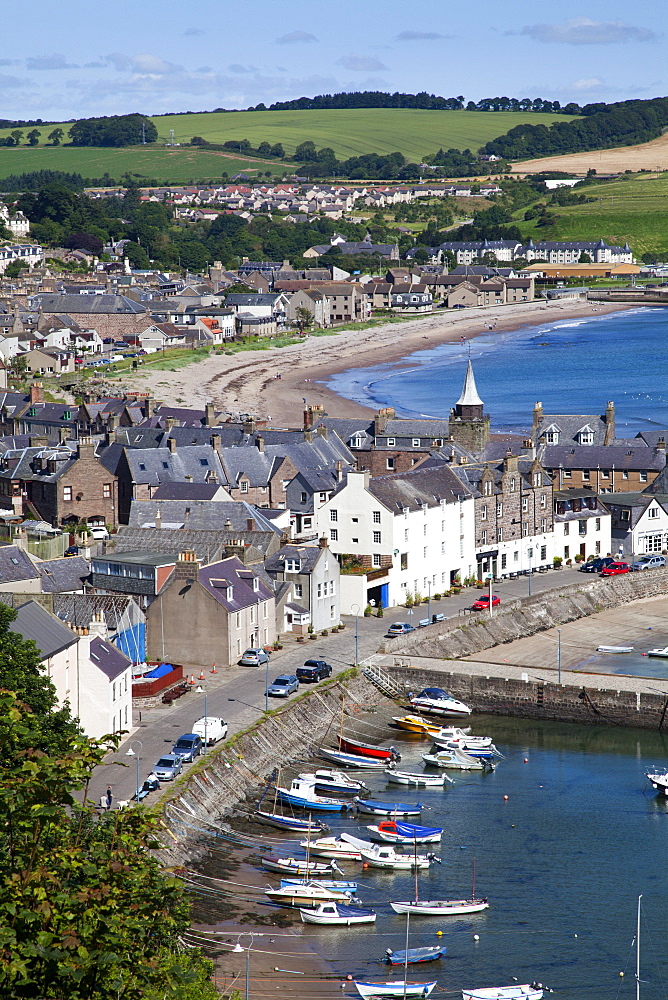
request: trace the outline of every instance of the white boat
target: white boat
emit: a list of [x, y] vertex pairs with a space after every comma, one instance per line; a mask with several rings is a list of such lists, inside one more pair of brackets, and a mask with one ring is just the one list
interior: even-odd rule
[[596, 647], [598, 652], [617, 654], [629, 653], [635, 648], [632, 646], [616, 646], [600, 645]]
[[477, 770], [494, 769], [494, 764], [490, 761], [471, 756], [458, 748], [450, 750], [442, 750], [434, 754], [433, 753], [421, 755], [423, 761], [428, 765], [444, 768], [460, 770]]
[[454, 698], [441, 688], [425, 688], [419, 695], [410, 698], [410, 703], [413, 707], [426, 714], [447, 717], [465, 717], [471, 714], [472, 709], [468, 706]]
[[654, 789], [668, 796], [668, 772], [667, 770], [664, 774], [656, 773], [647, 773], [646, 776], [651, 783]]
[[387, 778], [392, 783], [426, 787], [437, 786], [443, 786], [446, 782], [453, 780], [444, 775], [432, 775], [424, 773], [415, 773], [399, 771], [388, 769], [384, 772]]
[[392, 820], [385, 820], [376, 824], [368, 825], [367, 829], [371, 832], [373, 841], [407, 844], [420, 843], [437, 843], [441, 841], [443, 828], [432, 828], [418, 825], [399, 822]]
[[655, 657], [668, 658], [668, 646], [665, 647], [652, 649], [653, 650], [648, 650], [647, 655], [651, 657]]
[[355, 981], [355, 985], [361, 997], [365, 998], [374, 997], [428, 997], [437, 985], [437, 981], [422, 983], [411, 983], [404, 980], [396, 980], [392, 981]]
[[341, 926], [350, 926], [354, 924], [371, 923], [376, 921], [376, 913], [372, 910], [332, 902], [321, 903], [314, 909], [308, 909], [300, 908], [300, 914], [302, 923]]
[[316, 780], [307, 781], [301, 778], [292, 779], [290, 788], [276, 787], [276, 794], [280, 800], [296, 807], [321, 811], [342, 811], [351, 808], [349, 801], [319, 795], [316, 791]]
[[[338, 837], [329, 837], [321, 838], [310, 843], [310, 854], [314, 856], [344, 860], [361, 860], [361, 855], [358, 849]], [[304, 849], [307, 845], [307, 841], [303, 841], [299, 844]]]
[[316, 883], [311, 883], [300, 886], [288, 886], [276, 889], [272, 888], [265, 890], [265, 896], [272, 901], [284, 906], [299, 907], [314, 907], [323, 902], [350, 902], [352, 894], [346, 891], [327, 888]]
[[462, 990], [463, 1000], [540, 1000], [543, 996], [543, 990], [540, 984], [526, 984], [503, 987], [471, 990]]
[[389, 904], [395, 913], [408, 913], [414, 915], [445, 916], [471, 914], [481, 912], [490, 907], [486, 899], [472, 899], [462, 900], [430, 900], [394, 901]]
[[360, 852], [363, 860], [373, 867], [394, 870], [410, 870], [414, 868], [428, 868], [433, 860], [437, 860], [434, 855], [420, 855], [416, 853], [408, 854], [398, 854], [391, 845], [374, 845], [372, 850], [364, 850]]
[[[284, 858], [273, 856], [261, 857], [261, 863], [265, 869], [274, 873], [299, 876], [310, 875], [316, 876], [323, 875], [330, 875], [341, 870], [333, 863], [327, 864], [292, 858]], [[309, 841], [304, 841], [301, 846], [305, 847]]]
[[491, 737], [478, 737], [468, 735], [461, 730], [455, 727], [444, 727], [436, 734], [432, 735], [432, 742], [438, 746], [444, 746], [450, 744], [458, 744], [463, 750], [472, 749], [484, 749], [493, 747], [493, 742]]
[[335, 795], [346, 794], [357, 794], [366, 788], [365, 783], [353, 779], [341, 771], [325, 768], [319, 768], [314, 772], [298, 774], [299, 779], [314, 783], [316, 792]]

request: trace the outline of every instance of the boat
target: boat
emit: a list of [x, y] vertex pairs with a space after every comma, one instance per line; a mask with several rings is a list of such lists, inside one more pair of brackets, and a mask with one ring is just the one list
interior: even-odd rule
[[285, 858], [270, 856], [261, 858], [261, 862], [265, 870], [280, 874], [288, 874], [296, 876], [327, 876], [340, 871], [335, 863], [312, 862], [303, 859]]
[[339, 926], [350, 926], [354, 924], [371, 923], [376, 922], [376, 914], [373, 910], [332, 902], [319, 903], [315, 909], [308, 909], [300, 908], [300, 915], [303, 923]]
[[494, 769], [494, 764], [488, 760], [482, 760], [476, 757], [472, 756], [461, 750], [455, 748], [451, 750], [441, 750], [436, 753], [425, 754], [421, 755], [424, 762], [429, 765], [444, 768], [460, 770], [477, 770]]
[[416, 868], [428, 868], [433, 860], [439, 860], [433, 854], [419, 855], [415, 852], [411, 854], [398, 854], [391, 845], [373, 845], [373, 850], [361, 850], [362, 859], [374, 868], [378, 868], [394, 870], [410, 870]]
[[405, 731], [421, 735], [432, 735], [438, 732], [440, 727], [419, 716], [409, 714], [399, 717], [393, 717], [392, 721], [396, 727]]
[[308, 884], [316, 884], [325, 888], [334, 889], [355, 894], [358, 888], [358, 883], [354, 881], [340, 880], [317, 878], [282, 878], [280, 882], [280, 887], [283, 888], [291, 886], [299, 887]]
[[310, 820], [287, 817], [274, 812], [267, 812], [257, 809], [253, 815], [259, 821], [287, 831], [303, 833], [314, 832], [326, 832], [329, 827], [317, 820]]
[[353, 768], [364, 769], [382, 769], [388, 766], [388, 759], [377, 759], [360, 755], [346, 753], [328, 748], [319, 748], [319, 755], [325, 759], [340, 765]]
[[540, 984], [526, 984], [503, 987], [472, 990], [462, 990], [463, 1000], [540, 1000], [543, 996], [543, 990]]
[[665, 647], [652, 649], [647, 651], [647, 656], [654, 657], [668, 658], [668, 646]]
[[280, 800], [298, 808], [304, 808], [317, 811], [340, 811], [350, 809], [351, 805], [349, 801], [317, 795], [315, 788], [315, 781], [307, 781], [300, 778], [292, 780], [290, 788], [277, 787], [276, 792]]
[[481, 759], [489, 759], [502, 756], [493, 743], [485, 746], [479, 746], [475, 744], [464, 743], [457, 741], [445, 741], [437, 743], [432, 749], [432, 753], [438, 750], [449, 751], [459, 750], [468, 755], [474, 757]]
[[480, 737], [472, 736], [455, 727], [444, 727], [439, 730], [439, 732], [432, 736], [432, 742], [437, 746], [447, 746], [451, 744], [456, 744], [465, 750], [469, 750], [473, 748], [480, 749], [493, 747], [493, 742], [491, 737]]
[[472, 709], [449, 694], [441, 688], [426, 688], [418, 695], [410, 698], [410, 703], [413, 707], [426, 714], [447, 717], [464, 717], [471, 714]]
[[439, 843], [441, 839], [443, 828], [435, 828], [398, 822], [394, 820], [387, 820], [366, 827], [372, 833], [372, 839], [394, 843]]
[[401, 760], [401, 755], [394, 747], [386, 748], [376, 746], [349, 738], [350, 737], [338, 736], [339, 748], [343, 752], [386, 761], [391, 760]]
[[484, 737], [472, 736], [470, 731], [472, 727], [450, 726], [437, 726], [435, 724], [433, 728], [437, 728], [437, 732], [433, 736], [445, 739], [467, 739], [478, 741], [487, 741], [491, 742], [491, 737]]
[[471, 914], [481, 912], [490, 907], [486, 899], [462, 899], [460, 900], [433, 900], [429, 901], [421, 900], [391, 902], [390, 907], [397, 913], [411, 913], [411, 915], [420, 915], [443, 916]]
[[353, 894], [340, 890], [332, 889], [321, 886], [314, 882], [299, 886], [292, 886], [266, 889], [264, 894], [268, 899], [281, 905], [295, 907], [315, 907], [322, 902], [350, 902]]
[[446, 782], [453, 780], [444, 775], [432, 775], [424, 773], [417, 773], [405, 772], [387, 769], [385, 772], [388, 780], [393, 783], [420, 786], [428, 787], [433, 786], [443, 786]]
[[[361, 855], [358, 849], [338, 837], [331, 837], [321, 838], [310, 843], [310, 853], [315, 856], [343, 860], [361, 860]], [[305, 847], [307, 842], [301, 842], [300, 846]]]
[[635, 648], [632, 646], [618, 646], [600, 645], [596, 647], [598, 652], [617, 654], [629, 653]]
[[412, 804], [399, 802], [388, 803], [375, 800], [357, 798], [355, 801], [360, 812], [365, 813], [388, 816], [419, 816], [423, 808], [421, 803]]
[[315, 790], [319, 793], [339, 795], [351, 794], [355, 795], [366, 789], [366, 785], [361, 781], [351, 779], [343, 772], [326, 768], [319, 768], [314, 772], [298, 774], [299, 779], [315, 782]]
[[668, 796], [668, 772], [667, 770], [664, 774], [656, 773], [646, 773], [646, 777], [651, 783], [654, 789]]
[[355, 985], [361, 997], [365, 998], [372, 997], [428, 997], [437, 985], [437, 981], [422, 983], [411, 983], [404, 980], [396, 980], [392, 981], [355, 981]]
[[440, 958], [445, 955], [447, 950], [445, 946], [426, 946], [414, 948], [399, 950], [386, 949], [387, 960], [390, 964], [397, 965], [409, 963], [411, 964], [432, 961]]

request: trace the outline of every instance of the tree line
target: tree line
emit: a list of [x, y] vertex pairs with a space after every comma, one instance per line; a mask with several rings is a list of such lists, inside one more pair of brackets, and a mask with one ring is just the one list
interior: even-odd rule
[[[567, 114], [580, 114], [580, 106], [572, 102], [562, 108], [560, 101], [550, 101], [539, 98], [488, 97], [475, 102], [466, 100], [464, 96], [444, 97], [422, 92], [415, 94], [395, 92], [365, 91], [317, 95], [311, 98], [303, 96], [292, 100], [272, 103], [268, 108], [263, 102], [244, 110], [251, 111], [358, 109], [394, 108], [438, 110], [501, 111], [516, 111]], [[216, 112], [224, 112], [230, 109], [216, 108]]]

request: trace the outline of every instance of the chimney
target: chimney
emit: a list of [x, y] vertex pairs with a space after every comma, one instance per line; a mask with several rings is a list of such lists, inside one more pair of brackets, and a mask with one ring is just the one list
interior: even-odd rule
[[305, 430], [304, 434], [304, 438], [306, 442], [311, 443], [313, 442], [314, 435], [312, 430]]
[[62, 427], [58, 428], [59, 436], [59, 443], [64, 445], [67, 441], [69, 436], [69, 432], [68, 428]]
[[29, 443], [30, 447], [48, 447], [48, 438], [45, 436], [41, 436], [31, 435], [29, 438]]
[[111, 431], [115, 431], [120, 425], [120, 415], [117, 413], [113, 413], [108, 416], [107, 423], [108, 429]]
[[342, 478], [342, 468], [343, 464], [341, 460], [337, 460], [336, 465], [336, 478], [337, 482], [341, 482]]
[[328, 541], [327, 537], [323, 537], [325, 536], [319, 538], [319, 540], [318, 544], [320, 549], [323, 549], [328, 548]]
[[155, 402], [154, 398], [149, 396], [145, 400], [144, 413], [145, 411], [145, 418], [150, 419], [154, 414], [155, 406]]
[[250, 517], [248, 518], [247, 519], [247, 531], [255, 531], [256, 529], [256, 523], [254, 518]]
[[531, 457], [535, 459], [536, 450], [532, 441], [530, 438], [528, 438], [523, 440], [521, 448], [522, 453]]
[[215, 426], [215, 410], [213, 402], [207, 402], [205, 405], [205, 426], [210, 427]]
[[533, 410], [533, 423], [532, 428], [534, 435], [538, 428], [543, 418], [543, 409], [542, 402], [535, 402]]
[[175, 424], [175, 418], [170, 416], [165, 419], [165, 430], [169, 433]]
[[613, 401], [608, 401], [606, 406], [605, 423], [606, 427], [604, 441], [604, 445], [612, 445], [615, 435], [615, 405]]
[[197, 580], [200, 566], [200, 561], [193, 550], [186, 550], [179, 553], [175, 566], [174, 581], [181, 580], [190, 585], [194, 584]]
[[317, 429], [317, 434], [325, 439], [328, 439], [328, 429], [325, 425], [320, 425]]
[[221, 438], [220, 434], [212, 434], [210, 438], [210, 444], [213, 449], [219, 454], [221, 453]]
[[513, 454], [509, 448], [503, 460], [504, 472], [518, 472], [518, 456]]
[[31, 404], [44, 401], [44, 397], [43, 386], [41, 383], [37, 382], [30, 385], [30, 400]]
[[265, 447], [265, 443], [263, 437], [258, 435], [256, 438], [256, 446], [259, 452], [263, 454]]
[[254, 433], [256, 429], [256, 421], [254, 417], [250, 416], [244, 420], [243, 425], [243, 432], [250, 435]]
[[175, 439], [170, 436], [167, 441], [168, 446], [171, 453], [175, 454], [177, 450], [177, 443]]
[[666, 453], [666, 443], [664, 438], [660, 437], [657, 441], [655, 448], [656, 452], [661, 452]]
[[162, 525], [162, 523], [161, 512], [159, 508], [156, 512], [155, 517], [155, 528], [157, 529], [161, 529]]
[[312, 405], [307, 405], [304, 411], [304, 430], [310, 429], [316, 421], [326, 415], [323, 404], [314, 404]]
[[231, 531], [232, 529], [232, 523], [231, 521], [228, 517], [224, 523], [224, 530], [227, 531]]
[[375, 416], [375, 434], [383, 434], [385, 431], [389, 420], [395, 419], [395, 410], [391, 407], [386, 407], [379, 410]]

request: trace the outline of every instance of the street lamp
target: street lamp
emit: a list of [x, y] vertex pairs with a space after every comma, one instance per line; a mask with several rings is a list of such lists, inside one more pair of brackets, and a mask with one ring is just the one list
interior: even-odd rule
[[358, 627], [359, 605], [355, 603], [351, 605], [351, 609], [355, 616], [355, 649], [354, 666], [358, 666]]
[[143, 744], [141, 740], [136, 740], [135, 743], [139, 744], [140, 750], [139, 752], [135, 752], [132, 748], [132, 743], [126, 752], [126, 756], [136, 757], [136, 800], [138, 804], [140, 800], [139, 796], [140, 794], [140, 771], [141, 753], [143, 753]]
[[533, 549], [531, 546], [527, 551], [528, 558], [529, 562], [528, 579], [528, 596], [531, 596], [532, 592], [532, 565]]
[[250, 952], [253, 941], [253, 936], [252, 933], [250, 937], [251, 939], [247, 948], [245, 948], [238, 942], [232, 950], [233, 952], [238, 954], [246, 951], [246, 963], [245, 976], [246, 980], [245, 987], [245, 1000], [249, 1000], [250, 992], [249, 993], [250, 981]]
[[196, 693], [204, 693], [205, 697], [205, 708], [204, 731], [204, 743], [205, 749], [208, 748], [208, 694], [206, 686], [200, 683], [196, 689]]
[[429, 579], [428, 582], [428, 619], [431, 623], [430, 603], [431, 591], [431, 579]]

